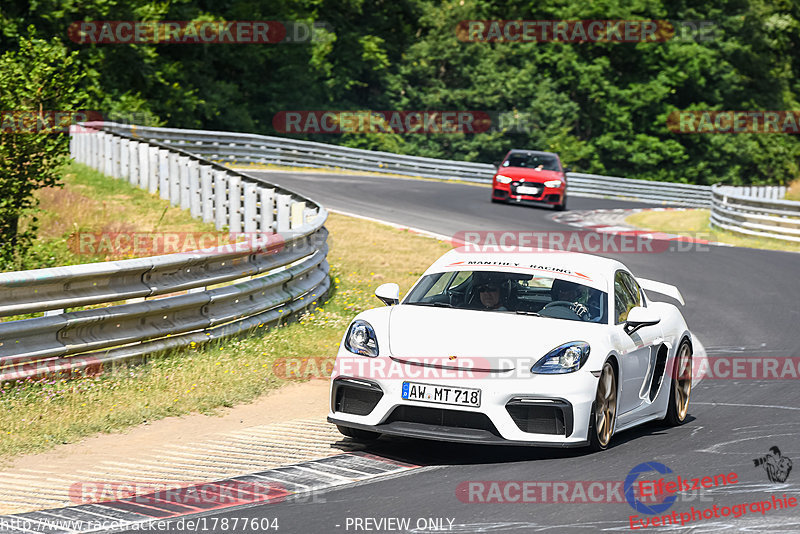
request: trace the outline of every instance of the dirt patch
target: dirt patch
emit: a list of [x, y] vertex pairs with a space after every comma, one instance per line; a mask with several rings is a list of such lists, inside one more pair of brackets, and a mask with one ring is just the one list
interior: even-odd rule
[[168, 418], [135, 427], [124, 433], [102, 434], [76, 443], [58, 446], [54, 449], [45, 453], [22, 456], [15, 458], [5, 465], [7, 470], [46, 470], [63, 477], [72, 472], [90, 468], [105, 460], [130, 461], [157, 446], [199, 441], [213, 434], [273, 423], [301, 419], [318, 418], [323, 421], [328, 413], [329, 401], [329, 380], [312, 380], [304, 383], [287, 385], [251, 403], [222, 410], [220, 416], [210, 416], [198, 414], [175, 418]]

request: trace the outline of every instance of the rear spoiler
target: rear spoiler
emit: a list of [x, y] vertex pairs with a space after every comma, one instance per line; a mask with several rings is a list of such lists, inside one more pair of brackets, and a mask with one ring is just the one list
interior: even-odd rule
[[640, 278], [636, 278], [636, 280], [642, 288], [647, 291], [651, 291], [671, 297], [678, 301], [681, 305], [685, 305], [684, 300], [678, 288], [674, 286], [652, 280]]

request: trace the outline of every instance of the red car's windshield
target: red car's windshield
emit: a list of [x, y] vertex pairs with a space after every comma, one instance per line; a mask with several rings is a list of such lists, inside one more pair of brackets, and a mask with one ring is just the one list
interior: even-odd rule
[[502, 167], [517, 167], [537, 169], [551, 171], [562, 171], [556, 157], [548, 155], [519, 153], [513, 153], [503, 162]]

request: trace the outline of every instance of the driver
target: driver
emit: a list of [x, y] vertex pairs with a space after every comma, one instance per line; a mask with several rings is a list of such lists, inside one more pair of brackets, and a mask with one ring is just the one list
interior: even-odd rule
[[481, 309], [503, 311], [508, 311], [504, 304], [501, 292], [502, 282], [492, 277], [482, 277], [476, 279], [476, 289], [481, 305]]
[[565, 280], [555, 279], [551, 289], [551, 297], [552, 301], [562, 301], [571, 303], [569, 308], [584, 321], [591, 319], [588, 309], [588, 302], [589, 292], [588, 288], [579, 284]]

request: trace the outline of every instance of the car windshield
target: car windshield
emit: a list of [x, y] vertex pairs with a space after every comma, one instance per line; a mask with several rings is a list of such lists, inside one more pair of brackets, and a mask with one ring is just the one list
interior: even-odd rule
[[551, 171], [561, 171], [557, 158], [551, 155], [538, 154], [532, 153], [511, 153], [503, 163], [501, 167], [517, 167], [537, 169]]
[[554, 277], [491, 271], [448, 271], [424, 276], [403, 301], [403, 305], [413, 305], [536, 315], [553, 318], [600, 323], [607, 322], [607, 293], [569, 280]]

